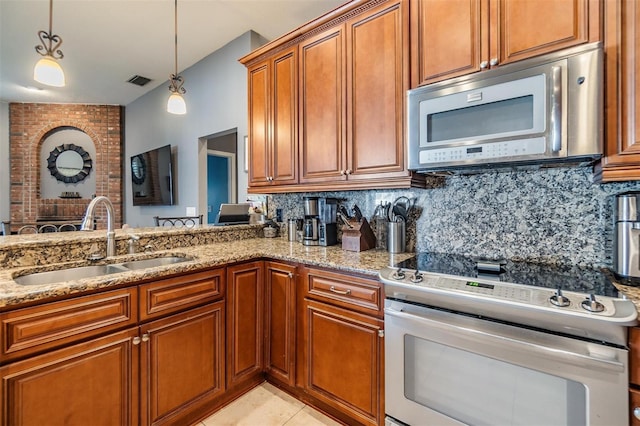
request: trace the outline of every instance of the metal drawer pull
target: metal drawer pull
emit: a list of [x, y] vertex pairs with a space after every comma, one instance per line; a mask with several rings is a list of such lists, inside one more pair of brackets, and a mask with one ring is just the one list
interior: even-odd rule
[[331, 292], [338, 294], [345, 295], [349, 295], [351, 294], [351, 290], [350, 289], [344, 290], [338, 290], [334, 287], [336, 286], [331, 286], [330, 289]]

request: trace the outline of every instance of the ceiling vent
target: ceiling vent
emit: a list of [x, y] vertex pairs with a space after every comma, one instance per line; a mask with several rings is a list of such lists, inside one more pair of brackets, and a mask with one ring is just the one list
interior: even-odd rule
[[150, 82], [152, 80], [148, 78], [139, 75], [135, 75], [128, 80], [127, 79], [128, 82], [139, 86], [143, 86]]

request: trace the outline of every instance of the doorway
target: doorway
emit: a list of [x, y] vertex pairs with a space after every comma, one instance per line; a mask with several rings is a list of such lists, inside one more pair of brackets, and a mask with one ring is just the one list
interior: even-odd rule
[[[199, 197], [200, 213], [206, 213], [206, 223], [214, 223], [221, 203], [237, 203], [237, 156], [238, 148], [237, 133], [236, 128], [200, 138], [201, 150], [201, 162], [200, 185]], [[206, 209], [202, 207], [206, 204]]]
[[235, 191], [234, 183], [236, 154], [219, 151], [209, 150], [207, 152], [207, 223], [214, 223], [221, 204], [226, 203], [232, 203], [236, 202], [234, 197]]

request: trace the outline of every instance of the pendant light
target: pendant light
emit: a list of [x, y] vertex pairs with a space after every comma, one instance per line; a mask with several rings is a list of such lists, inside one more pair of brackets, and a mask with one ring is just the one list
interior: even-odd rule
[[50, 0], [49, 17], [49, 32], [42, 30], [37, 33], [42, 44], [35, 46], [35, 50], [43, 57], [36, 64], [34, 68], [34, 80], [46, 85], [58, 87], [65, 87], [65, 78], [64, 73], [57, 60], [65, 57], [59, 48], [63, 41], [60, 36], [53, 34], [52, 29], [52, 22], [53, 0]]
[[182, 94], [187, 93], [183, 86], [184, 82], [183, 77], [178, 75], [178, 64], [177, 31], [177, 0], [174, 0], [175, 8], [175, 42], [174, 46], [175, 48], [175, 73], [170, 75], [170, 84], [169, 89], [171, 93], [167, 103], [167, 110], [169, 113], [182, 115], [186, 113], [186, 104]]

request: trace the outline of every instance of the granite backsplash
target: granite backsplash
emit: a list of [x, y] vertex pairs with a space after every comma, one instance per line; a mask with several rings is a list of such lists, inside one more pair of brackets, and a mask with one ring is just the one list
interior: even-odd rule
[[349, 208], [356, 203], [370, 220], [379, 201], [391, 201], [402, 195], [416, 198], [416, 206], [407, 225], [407, 250], [440, 252], [491, 258], [525, 259], [531, 261], [576, 264], [586, 266], [612, 266], [613, 205], [615, 194], [631, 190], [640, 190], [640, 182], [630, 182], [599, 184], [593, 182], [593, 169], [588, 166], [492, 171], [466, 175], [456, 175], [430, 179], [428, 189], [349, 191], [339, 192], [275, 194], [269, 196], [269, 212], [272, 217], [276, 208], [283, 208], [283, 220], [303, 217], [303, 196], [339, 197]]

